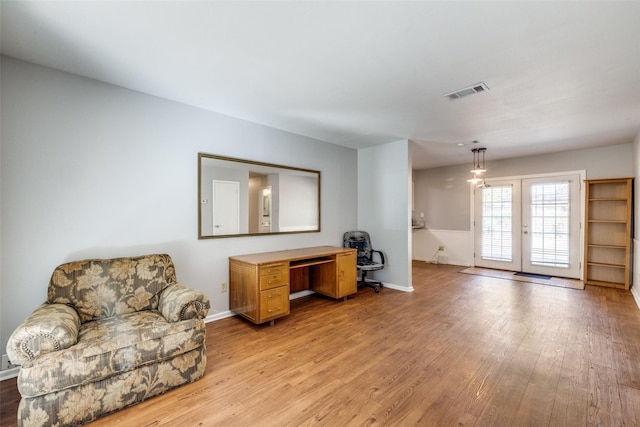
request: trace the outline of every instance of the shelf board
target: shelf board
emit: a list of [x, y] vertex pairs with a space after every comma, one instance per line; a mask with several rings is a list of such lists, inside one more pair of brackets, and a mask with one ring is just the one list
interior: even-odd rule
[[626, 250], [627, 248], [626, 246], [620, 245], [616, 245], [596, 244], [588, 244], [588, 247], [600, 248], [611, 249]]
[[592, 262], [587, 262], [588, 267], [589, 266], [600, 267], [609, 268], [620, 269], [624, 269], [627, 267], [623, 264], [612, 264], [608, 263]]
[[590, 202], [593, 201], [599, 202], [600, 201], [620, 201], [625, 202], [628, 200], [625, 198], [590, 198], [589, 200]]
[[618, 224], [622, 224], [626, 225], [627, 221], [625, 220], [613, 220], [595, 219], [589, 219], [588, 222], [591, 223], [607, 223]]
[[307, 267], [315, 265], [325, 264], [328, 263], [335, 262], [335, 259], [326, 257], [317, 257], [319, 258], [314, 258], [302, 260], [290, 261], [290, 269]]

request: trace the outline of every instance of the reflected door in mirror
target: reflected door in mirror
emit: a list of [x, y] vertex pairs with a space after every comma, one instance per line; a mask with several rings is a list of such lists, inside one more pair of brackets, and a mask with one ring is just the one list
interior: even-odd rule
[[240, 183], [236, 181], [228, 181], [212, 180], [212, 186], [213, 192], [212, 196], [213, 204], [212, 202], [213, 235], [221, 235], [238, 234], [240, 231], [239, 225], [240, 221], [239, 216], [239, 187]]

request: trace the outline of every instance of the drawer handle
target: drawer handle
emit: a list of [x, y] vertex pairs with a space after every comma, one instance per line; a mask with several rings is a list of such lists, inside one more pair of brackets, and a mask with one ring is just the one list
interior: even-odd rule
[[268, 313], [277, 312], [277, 311], [281, 311], [281, 307], [276, 308], [271, 310], [268, 310]]
[[270, 294], [269, 293], [268, 298], [272, 298], [279, 297], [282, 295], [280, 294]]

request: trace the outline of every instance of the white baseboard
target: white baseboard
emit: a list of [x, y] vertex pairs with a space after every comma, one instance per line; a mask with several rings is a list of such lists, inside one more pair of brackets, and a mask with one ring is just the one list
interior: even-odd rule
[[0, 372], [0, 381], [2, 381], [13, 378], [17, 377], [20, 369], [20, 367], [14, 367], [9, 369], [1, 371]]
[[640, 285], [637, 285], [631, 288], [631, 292], [638, 307], [640, 310]]
[[207, 316], [204, 320], [205, 323], [208, 323], [226, 318], [235, 316], [237, 314], [229, 310], [221, 312], [212, 314]]
[[383, 282], [383, 287], [384, 287], [405, 292], [413, 292], [414, 290], [413, 286], [408, 287], [404, 286], [398, 286], [398, 285], [386, 282]]
[[[448, 263], [433, 263], [436, 264], [451, 265], [465, 267], [472, 267], [473, 265], [468, 263], [468, 261], [461, 260], [457, 259], [448, 259]], [[419, 261], [427, 263], [431, 263], [433, 262], [429, 260], [419, 259], [414, 258], [413, 261]]]

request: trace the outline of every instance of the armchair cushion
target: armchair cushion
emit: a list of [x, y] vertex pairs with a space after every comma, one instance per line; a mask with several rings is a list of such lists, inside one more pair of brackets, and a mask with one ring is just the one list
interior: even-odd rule
[[95, 259], [72, 262], [60, 265], [53, 272], [48, 291], [48, 302], [66, 304], [75, 307], [80, 316], [81, 322], [145, 310], [156, 310], [158, 306], [160, 293], [169, 285], [176, 283], [175, 268], [169, 255], [162, 254], [111, 259]]
[[[169, 361], [176, 356], [204, 346], [205, 339], [205, 325], [199, 318], [181, 322], [167, 322], [161, 314], [156, 311], [144, 311], [94, 321], [83, 324], [77, 344], [68, 349], [43, 355], [38, 359], [38, 364], [30, 367], [22, 367], [18, 387], [22, 397], [35, 397], [59, 391], [82, 384], [93, 383], [136, 368], [161, 361], [168, 361], [164, 370], [159, 374], [168, 376], [179, 375], [192, 366], [174, 366]], [[161, 382], [172, 382], [160, 377]]]
[[16, 364], [27, 366], [36, 358], [46, 353], [55, 352], [68, 348], [77, 343], [80, 326], [80, 319], [78, 314], [72, 307], [62, 304], [45, 304], [38, 307], [13, 333], [9, 339], [7, 349], [9, 359]]

